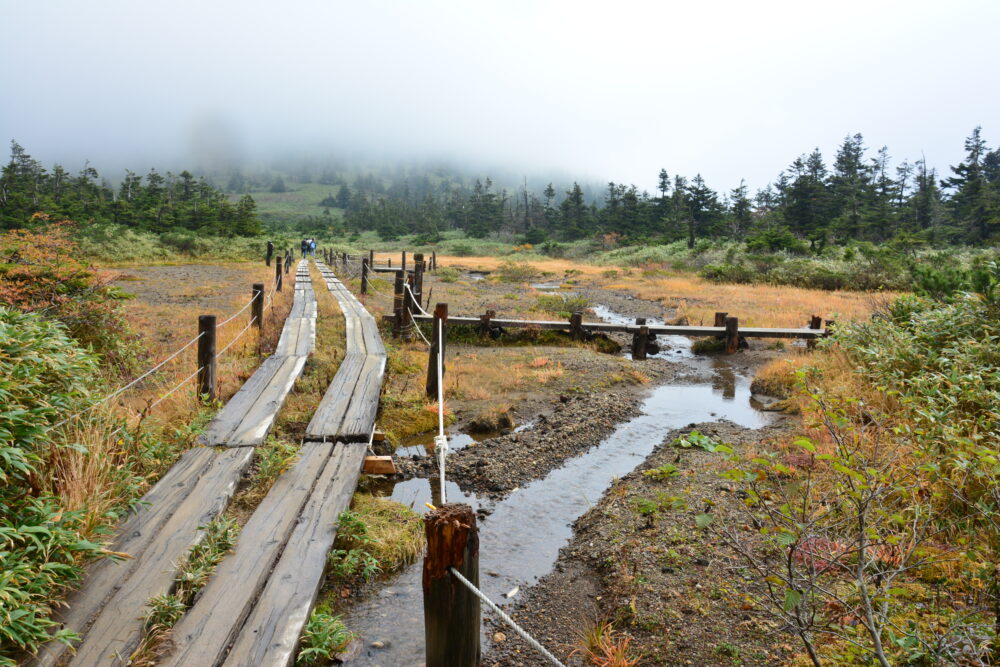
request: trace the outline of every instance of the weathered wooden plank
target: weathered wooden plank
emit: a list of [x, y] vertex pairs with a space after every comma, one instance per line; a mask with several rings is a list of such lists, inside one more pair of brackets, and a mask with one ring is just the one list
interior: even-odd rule
[[158, 663], [164, 667], [182, 667], [190, 665], [212, 666], [222, 661], [229, 646], [244, 623], [266, 582], [272, 568], [298, 522], [298, 518], [330, 456], [334, 443], [308, 443], [302, 446], [298, 463], [279, 477], [243, 528], [234, 552], [222, 561], [194, 605], [181, 619], [172, 630], [173, 650]]
[[305, 439], [310, 440], [333, 440], [339, 431], [351, 402], [354, 390], [357, 384], [359, 374], [364, 364], [366, 357], [356, 354], [346, 355], [342, 361], [337, 373], [332, 381], [306, 429]]
[[266, 386], [270, 383], [281, 367], [285, 357], [279, 356], [272, 356], [267, 358], [222, 409], [199, 436], [197, 440], [199, 444], [210, 446], [222, 444], [228, 441], [232, 434], [236, 430]]
[[[141, 498], [135, 509], [118, 529], [117, 536], [109, 545], [110, 550], [131, 555], [130, 559], [120, 562], [102, 558], [89, 566], [81, 588], [68, 596], [66, 602], [68, 606], [58, 611], [55, 618], [60, 624], [56, 629], [70, 629], [80, 634], [84, 633], [101, 607], [120, 587], [122, 582], [135, 570], [138, 555], [147, 547], [162, 526], [196, 485], [199, 478], [210, 465], [215, 455], [212, 449], [198, 447], [185, 451], [171, 469]], [[60, 642], [50, 642], [40, 649], [32, 664], [47, 667], [57, 664], [69, 647]]]
[[386, 360], [383, 356], [368, 356], [351, 396], [351, 401], [337, 434], [337, 438], [347, 441], [367, 441], [375, 422]]
[[[763, 338], [817, 338], [825, 335], [825, 329], [768, 328], [740, 327], [740, 336]], [[650, 333], [666, 335], [697, 336], [718, 336], [725, 335], [725, 327], [702, 326], [651, 325], [647, 325]], [[569, 321], [531, 321], [491, 318], [491, 325], [509, 328], [534, 328], [550, 330], [567, 330], [571, 327]], [[592, 331], [630, 333], [637, 333], [639, 328], [634, 325], [615, 324], [600, 322], [583, 322], [583, 328]], [[480, 317], [470, 317], [449, 316], [449, 324], [470, 325], [480, 325]], [[414, 313], [413, 320], [420, 322], [433, 322], [433, 317]], [[384, 315], [383, 320], [392, 322], [392, 315]]]
[[217, 443], [232, 447], [258, 446], [262, 444], [284, 402], [305, 366], [306, 356], [296, 356], [281, 357], [281, 364], [270, 382], [261, 392], [245, 416], [225, 441]]
[[337, 444], [321, 475], [297, 526], [271, 575], [258, 603], [243, 627], [224, 664], [230, 666], [255, 667], [266, 665], [271, 667], [292, 665], [300, 634], [318, 594], [329, 551], [335, 539], [340, 513], [348, 508], [359, 476], [366, 449], [366, 443]]
[[154, 539], [136, 560], [133, 572], [100, 611], [69, 664], [86, 667], [115, 664], [116, 656], [128, 657], [139, 644], [148, 602], [152, 597], [171, 592], [178, 564], [182, 562], [189, 548], [201, 539], [202, 527], [218, 516], [228, 505], [239, 479], [251, 461], [253, 450], [247, 448], [216, 452], [209, 468], [198, 481], [195, 487], [157, 533]]

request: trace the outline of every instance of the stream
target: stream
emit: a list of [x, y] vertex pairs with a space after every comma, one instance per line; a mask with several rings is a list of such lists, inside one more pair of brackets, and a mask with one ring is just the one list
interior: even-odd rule
[[[655, 387], [643, 403], [640, 416], [622, 424], [599, 445], [567, 461], [564, 466], [494, 502], [466, 494], [454, 482], [446, 482], [447, 501], [466, 503], [489, 512], [480, 518], [480, 587], [497, 604], [506, 604], [505, 593], [529, 586], [551, 570], [560, 550], [572, 536], [572, 523], [598, 501], [614, 480], [630, 472], [649, 456], [668, 431], [699, 422], [725, 419], [749, 428], [758, 428], [769, 422], [768, 415], [757, 410], [750, 397], [750, 378], [735, 371], [726, 360], [693, 356], [687, 337], [662, 337], [659, 357], [683, 364], [693, 377], [684, 383]], [[378, 593], [354, 606], [343, 617], [347, 627], [359, 634], [364, 644], [360, 655], [351, 664], [389, 666], [418, 665], [424, 661], [421, 574], [420, 560], [389, 579]], [[421, 513], [428, 511], [425, 504], [440, 502], [437, 480], [417, 478], [388, 484], [385, 494]], [[593, 311], [605, 322], [630, 322], [634, 321], [598, 305]], [[414, 453], [425, 443], [412, 442], [407, 452]]]

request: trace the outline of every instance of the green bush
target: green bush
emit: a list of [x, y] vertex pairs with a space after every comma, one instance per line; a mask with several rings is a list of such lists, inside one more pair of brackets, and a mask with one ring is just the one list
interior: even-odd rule
[[[32, 314], [19, 313], [0, 306], [0, 395], [4, 404], [0, 416], [0, 620], [0, 664], [11, 664], [19, 651], [34, 651], [39, 644], [49, 639], [49, 631], [55, 624], [51, 619], [53, 601], [81, 578], [80, 558], [100, 552], [100, 546], [80, 538], [81, 513], [62, 511], [57, 500], [39, 492], [37, 477], [55, 445], [50, 427], [64, 417], [78, 411], [89, 397], [88, 379], [97, 373], [97, 360], [70, 340], [62, 326]], [[55, 635], [62, 641], [72, 637], [68, 631]]]
[[534, 267], [528, 264], [509, 261], [505, 261], [497, 270], [494, 275], [502, 282], [515, 283], [522, 283], [527, 282], [538, 277], [539, 273]]
[[461, 274], [459, 270], [453, 267], [444, 267], [437, 270], [436, 273], [437, 278], [442, 282], [447, 283], [452, 283], [457, 282]]

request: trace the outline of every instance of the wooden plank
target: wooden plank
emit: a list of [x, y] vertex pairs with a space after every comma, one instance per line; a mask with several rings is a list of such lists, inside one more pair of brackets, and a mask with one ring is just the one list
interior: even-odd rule
[[[740, 335], [747, 337], [768, 338], [815, 338], [824, 336], [825, 329], [769, 328], [740, 327]], [[719, 336], [725, 335], [725, 327], [659, 325], [648, 325], [649, 333], [698, 337]], [[492, 318], [491, 325], [509, 328], [534, 328], [550, 330], [569, 330], [571, 323], [559, 321], [529, 321]], [[600, 322], [583, 322], [584, 329], [603, 332], [637, 333], [639, 328], [634, 325], [615, 324]], [[449, 316], [449, 324], [470, 325], [480, 325], [480, 317], [467, 317]], [[414, 320], [420, 322], [431, 322], [434, 317], [415, 314]], [[392, 315], [384, 315], [383, 320], [392, 322]]]
[[303, 356], [289, 356], [280, 359], [281, 363], [272, 380], [259, 395], [245, 416], [225, 441], [218, 443], [231, 447], [257, 446], [262, 445], [278, 413], [296, 381], [303, 371], [307, 358]]
[[272, 573], [258, 603], [243, 627], [224, 664], [230, 666], [256, 667], [262, 665], [272, 667], [292, 665], [301, 631], [309, 615], [321, 585], [329, 551], [335, 539], [340, 513], [348, 508], [360, 473], [367, 445], [360, 443], [338, 444], [322, 473], [296, 528]]
[[133, 574], [122, 582], [118, 590], [101, 610], [69, 664], [88, 667], [113, 664], [116, 656], [128, 657], [139, 644], [149, 599], [173, 590], [176, 571], [189, 549], [201, 539], [202, 527], [221, 514], [229, 503], [238, 481], [252, 459], [253, 449], [224, 450], [216, 453], [210, 467], [199, 480], [195, 487], [157, 533], [155, 538], [136, 560]]
[[347, 355], [344, 359], [307, 427], [305, 436], [306, 440], [331, 440], [339, 431], [351, 401], [352, 395], [357, 384], [359, 375], [365, 361], [365, 357], [358, 355]]
[[234, 552], [222, 561], [192, 607], [172, 630], [173, 650], [157, 664], [165, 667], [181, 667], [189, 665], [215, 665], [223, 660], [227, 649], [239, 631], [266, 583], [270, 572], [298, 522], [298, 518], [330, 456], [334, 447], [332, 443], [307, 443], [301, 448], [299, 461], [279, 477], [243, 528]]
[[362, 471], [366, 474], [375, 475], [375, 474], [386, 475], [396, 474], [396, 470], [393, 461], [392, 456], [367, 456], [364, 460]]
[[385, 357], [369, 356], [366, 360], [351, 397], [350, 403], [336, 437], [348, 442], [361, 441], [367, 442], [375, 422], [376, 417], [386, 361]]
[[[199, 447], [185, 451], [171, 469], [142, 497], [134, 510], [119, 528], [117, 536], [107, 547], [112, 551], [129, 554], [132, 558], [121, 562], [115, 562], [105, 558], [92, 563], [88, 568], [81, 588], [68, 596], [66, 602], [68, 606], [57, 611], [55, 618], [60, 624], [56, 629], [70, 629], [82, 635], [87, 630], [98, 611], [119, 588], [124, 580], [135, 571], [138, 557], [158, 533], [161, 527], [194, 488], [199, 478], [210, 465], [215, 455], [213, 450]], [[41, 647], [32, 664], [47, 667], [57, 664], [69, 647], [60, 642], [50, 642]]]
[[271, 381], [280, 368], [285, 357], [277, 356], [271, 356], [265, 360], [209, 424], [198, 438], [197, 442], [202, 445], [211, 446], [225, 443], [239, 426], [254, 403], [264, 389]]

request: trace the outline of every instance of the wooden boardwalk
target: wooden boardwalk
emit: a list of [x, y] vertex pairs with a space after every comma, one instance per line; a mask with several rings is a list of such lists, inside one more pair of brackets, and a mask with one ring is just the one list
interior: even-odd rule
[[[43, 646], [33, 664], [95, 666], [127, 664], [142, 638], [149, 598], [173, 591], [175, 576], [189, 549], [201, 539], [205, 525], [222, 514], [271, 426], [316, 343], [316, 301], [305, 260], [298, 267], [293, 306], [274, 355], [266, 360], [206, 429], [199, 441], [203, 446], [188, 450], [138, 504], [139, 509], [124, 522], [109, 549], [132, 556], [123, 562], [97, 561], [89, 569], [82, 588], [70, 595], [58, 621], [84, 637], [74, 652], [54, 641]], [[368, 449], [365, 442], [311, 442], [303, 445], [298, 462], [278, 479], [244, 527], [234, 552], [224, 559], [196, 602], [174, 627], [172, 652], [159, 661], [165, 665], [289, 665], [320, 586], [327, 556], [335, 538], [339, 513], [348, 508]], [[365, 351], [382, 349], [383, 363], [377, 370], [379, 389], [385, 354], [376, 330], [372, 333], [355, 320], [372, 317], [358, 304], [343, 311], [349, 329], [362, 332], [347, 341], [364, 341]], [[370, 382], [362, 383], [362, 392], [370, 398]], [[372, 410], [367, 432], [373, 427], [375, 414]]]
[[[758, 328], [741, 326], [738, 331], [740, 336], [748, 338], [795, 338], [810, 339], [821, 338], [826, 335], [826, 329], [792, 328]], [[646, 325], [650, 334], [701, 337], [722, 336], [726, 335], [726, 328], [711, 326]], [[537, 321], [490, 318], [490, 326], [506, 328], [531, 328], [551, 330], [564, 330], [572, 328], [570, 321]], [[595, 332], [615, 332], [633, 334], [639, 333], [639, 325], [633, 325], [586, 321], [581, 323], [583, 329]], [[470, 325], [479, 326], [483, 321], [478, 317], [464, 317], [448, 316], [448, 325]], [[433, 317], [415, 313], [411, 318], [417, 322], [433, 322]], [[386, 321], [393, 321], [393, 315], [386, 315], [382, 317]]]
[[317, 441], [368, 442], [377, 411], [386, 361], [386, 352], [379, 333], [376, 320], [322, 262], [316, 262], [330, 292], [338, 302], [345, 316], [346, 326], [346, 353], [339, 370], [306, 429], [305, 441]]

